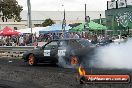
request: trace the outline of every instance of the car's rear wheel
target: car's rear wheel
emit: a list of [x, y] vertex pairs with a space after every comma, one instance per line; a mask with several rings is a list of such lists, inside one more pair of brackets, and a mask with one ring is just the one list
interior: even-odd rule
[[36, 59], [34, 55], [35, 54], [30, 54], [28, 58], [28, 64], [31, 66], [33, 66], [37, 64]]
[[71, 57], [70, 55], [70, 64], [73, 66], [77, 66], [79, 63], [79, 58], [76, 56], [72, 55]]

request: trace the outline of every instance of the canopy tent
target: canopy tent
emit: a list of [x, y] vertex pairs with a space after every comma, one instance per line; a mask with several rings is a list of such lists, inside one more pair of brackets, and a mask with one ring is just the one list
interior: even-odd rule
[[[54, 24], [46, 28], [44, 28], [46, 29], [42, 31], [49, 32], [62, 32], [62, 24]], [[69, 30], [71, 27], [67, 25], [66, 24], [65, 31], [69, 31]]]
[[[89, 21], [91, 22], [86, 24], [86, 28], [86, 29], [93, 30], [106, 30], [107, 28], [107, 27], [100, 24], [96, 23], [92, 21]], [[84, 30], [84, 26], [85, 24], [83, 23], [69, 30], [72, 31], [83, 31]]]
[[[83, 23], [79, 25], [75, 27], [74, 27], [68, 31], [73, 32], [74, 32], [77, 31], [75, 32], [79, 31], [80, 31], [80, 32], [84, 30], [84, 24]], [[88, 26], [85, 27], [88, 28]]]
[[[39, 35], [39, 31], [43, 31], [47, 28], [50, 26], [46, 27], [36, 27], [32, 28], [32, 33], [36, 34], [34, 33], [36, 33], [37, 38]], [[31, 33], [31, 28], [25, 28], [27, 29], [23, 29], [17, 30], [17, 32], [26, 33]]]
[[106, 30], [108, 28], [106, 26], [96, 23], [92, 21], [90, 21], [89, 26], [90, 29], [93, 30]]
[[[32, 33], [36, 33], [37, 38], [38, 37], [40, 33], [54, 32], [58, 32], [62, 31], [62, 25], [60, 24], [53, 24], [52, 26], [42, 27], [38, 27], [32, 28]], [[25, 29], [21, 29], [17, 30], [17, 32], [26, 33], [31, 33], [31, 28], [27, 28]], [[66, 24], [65, 30], [68, 31], [71, 27], [67, 25]]]
[[6, 26], [3, 30], [0, 31], [0, 35], [3, 36], [10, 36], [15, 35], [19, 35], [19, 32], [16, 31]]

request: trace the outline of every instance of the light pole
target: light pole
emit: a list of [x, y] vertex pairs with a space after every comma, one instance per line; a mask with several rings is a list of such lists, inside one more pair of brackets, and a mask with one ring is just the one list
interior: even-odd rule
[[84, 32], [86, 29], [86, 3], [85, 5], [85, 19], [84, 28]]
[[100, 13], [100, 24], [102, 24], [101, 15]]
[[32, 32], [32, 28], [31, 15], [31, 5], [30, 0], [27, 0], [28, 12], [28, 27], [31, 28], [31, 34]]
[[[64, 7], [63, 17], [62, 28], [64, 37], [63, 38], [67, 37], [66, 36], [65, 30], [66, 24], [65, 12], [65, 8]], [[64, 6], [63, 4], [62, 6]]]
[[[0, 14], [0, 19], [3, 15], [3, 13], [1, 9]], [[0, 25], [0, 31], [1, 29], [1, 23]]]
[[86, 3], [85, 5], [85, 17], [84, 30], [86, 34], [87, 32], [86, 37], [88, 35], [88, 31], [90, 31], [85, 29], [87, 29], [86, 26], [89, 28], [89, 24], [88, 23], [90, 22], [90, 18], [91, 17], [87, 16]]
[[0, 0], [0, 18], [3, 16], [2, 7], [3, 0]]
[[31, 5], [30, 0], [27, 0], [28, 12], [28, 27], [31, 28], [31, 39], [32, 37], [31, 43], [35, 42], [34, 41], [33, 36], [32, 27], [31, 14]]
[[[4, 17], [3, 16], [2, 7], [3, 0], [0, 0], [0, 18]], [[1, 29], [1, 23], [0, 25], [0, 31]]]

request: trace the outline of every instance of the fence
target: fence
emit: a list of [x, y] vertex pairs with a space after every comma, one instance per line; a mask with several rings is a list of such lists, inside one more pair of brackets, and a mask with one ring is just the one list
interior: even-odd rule
[[31, 46], [0, 46], [0, 57], [21, 57], [24, 52], [32, 50], [36, 48], [37, 47]]

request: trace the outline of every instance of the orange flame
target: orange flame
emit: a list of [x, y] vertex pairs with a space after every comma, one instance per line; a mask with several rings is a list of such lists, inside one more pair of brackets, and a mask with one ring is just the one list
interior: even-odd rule
[[82, 76], [84, 76], [86, 73], [84, 69], [83, 70], [82, 66], [79, 66], [78, 71], [79, 71], [79, 75]]

